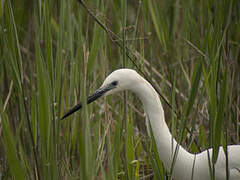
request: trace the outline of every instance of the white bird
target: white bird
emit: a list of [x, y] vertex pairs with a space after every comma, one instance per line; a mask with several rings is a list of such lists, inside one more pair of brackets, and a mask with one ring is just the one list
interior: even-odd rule
[[[174, 152], [177, 146], [179, 147], [172, 173], [174, 180], [206, 180], [211, 179], [209, 167], [209, 162], [211, 162], [212, 154], [212, 149], [209, 149], [197, 154], [193, 154], [187, 151], [180, 145], [179, 145], [171, 134], [165, 120], [163, 108], [157, 93], [151, 85], [135, 71], [130, 69], [120, 69], [113, 72], [107, 77], [102, 85], [93, 95], [88, 97], [87, 102], [88, 104], [100, 97], [108, 95], [125, 90], [129, 90], [136, 94], [140, 99], [144, 107], [144, 110], [147, 115], [149, 121], [152, 128], [153, 135], [156, 143], [159, 156], [165, 167], [170, 171], [173, 159]], [[230, 145], [227, 147], [228, 151], [228, 162], [229, 180], [240, 180], [240, 145]], [[226, 156], [222, 147], [220, 147], [217, 161], [215, 165], [215, 180], [226, 180]], [[74, 107], [62, 117], [62, 120], [82, 107], [81, 103]]]

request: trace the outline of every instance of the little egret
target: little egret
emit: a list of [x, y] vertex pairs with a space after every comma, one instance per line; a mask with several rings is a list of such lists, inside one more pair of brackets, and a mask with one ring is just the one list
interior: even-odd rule
[[[101, 87], [92, 95], [87, 98], [87, 102], [88, 104], [103, 96], [109, 95], [124, 90], [129, 90], [136, 94], [140, 99], [143, 105], [145, 113], [146, 113], [151, 126], [154, 138], [156, 143], [159, 156], [165, 167], [170, 171], [173, 159], [174, 152], [177, 148], [175, 147], [178, 146], [177, 156], [173, 168], [172, 175], [174, 179], [187, 180], [206, 180], [211, 179], [209, 167], [209, 163], [211, 162], [212, 153], [212, 149], [209, 149], [197, 154], [193, 154], [187, 151], [180, 145], [176, 141], [171, 134], [165, 120], [163, 108], [157, 93], [151, 85], [135, 71], [130, 69], [120, 69], [111, 73], [105, 80]], [[228, 164], [229, 180], [240, 180], [240, 145], [230, 145], [227, 147], [228, 153]], [[217, 161], [215, 165], [215, 179], [220, 180], [226, 180], [226, 156], [222, 147], [220, 147]], [[81, 103], [74, 107], [62, 117], [62, 120], [82, 107]]]

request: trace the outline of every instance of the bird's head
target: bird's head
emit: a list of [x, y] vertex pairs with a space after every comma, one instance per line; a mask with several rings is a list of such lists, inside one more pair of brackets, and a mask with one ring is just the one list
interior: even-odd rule
[[[99, 97], [108, 95], [113, 94], [120, 91], [126, 90], [130, 90], [136, 88], [136, 86], [137, 82], [141, 80], [141, 76], [134, 70], [130, 69], [120, 69], [111, 73], [105, 80], [100, 88], [95, 91], [92, 95], [87, 98], [87, 104], [88, 104], [94, 101], [99, 98]], [[82, 105], [81, 103], [75, 106], [66, 113], [61, 119], [63, 119], [70, 115], [82, 107]]]
[[139, 80], [141, 79], [139, 75], [135, 70], [129, 69], [120, 69], [111, 73], [105, 80], [102, 85], [97, 91], [103, 91], [104, 96], [108, 95], [113, 94], [120, 91], [126, 90], [130, 90], [134, 88], [139, 78]]

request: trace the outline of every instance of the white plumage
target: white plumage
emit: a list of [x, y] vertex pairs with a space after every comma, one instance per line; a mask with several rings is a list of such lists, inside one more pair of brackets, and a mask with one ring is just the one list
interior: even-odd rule
[[[120, 69], [113, 72], [107, 77], [102, 85], [92, 96], [88, 97], [88, 103], [90, 103], [102, 96], [112, 94], [121, 91], [125, 90], [129, 90], [136, 94], [140, 99], [144, 107], [144, 110], [150, 123], [157, 147], [160, 159], [161, 159], [165, 167], [170, 171], [171, 166], [173, 157], [177, 144], [176, 140], [172, 136], [166, 123], [163, 108], [158, 95], [150, 83], [140, 76], [136, 71], [129, 69]], [[209, 162], [208, 153], [209, 151], [210, 163], [211, 161], [212, 153], [212, 149], [206, 150], [198, 154], [193, 154], [187, 151], [180, 145], [179, 146], [178, 152], [175, 164], [173, 170], [173, 176], [174, 180], [210, 180]], [[228, 151], [228, 163], [230, 178], [230, 180], [240, 180], [240, 145], [231, 145], [227, 147]], [[221, 146], [219, 153], [217, 161], [215, 165], [215, 180], [226, 180], [226, 157], [222, 147]], [[81, 108], [81, 104], [79, 104], [72, 109], [61, 119], [63, 119], [77, 110]]]
[[[140, 99], [144, 107], [144, 110], [147, 115], [150, 122], [160, 158], [163, 162], [167, 169], [170, 170], [172, 162], [174, 151], [177, 144], [176, 140], [172, 136], [166, 123], [163, 108], [157, 93], [151, 85], [135, 71], [130, 69], [120, 69], [111, 73], [106, 79], [101, 87], [101, 90], [105, 88], [114, 81], [118, 82], [117, 87], [107, 92], [105, 95], [112, 94], [124, 90], [129, 90], [136, 94]], [[207, 150], [204, 151], [198, 154], [193, 154], [187, 151], [180, 145], [176, 161], [173, 172], [174, 179], [181, 179], [183, 180], [192, 179], [192, 173], [194, 180], [205, 180], [210, 179], [209, 165], [208, 160]], [[229, 171], [231, 180], [240, 180], [240, 145], [232, 145], [228, 147]], [[225, 154], [221, 146], [219, 153], [217, 161], [215, 165], [215, 179], [220, 180], [226, 180], [226, 159]], [[212, 149], [209, 150], [210, 159], [212, 154]]]

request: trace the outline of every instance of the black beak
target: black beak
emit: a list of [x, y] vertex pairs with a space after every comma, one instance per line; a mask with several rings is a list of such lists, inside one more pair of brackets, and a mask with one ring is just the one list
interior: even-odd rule
[[[109, 86], [106, 88], [100, 88], [93, 94], [87, 98], [87, 104], [89, 104], [94, 101], [98, 99], [98, 98], [102, 96], [108, 91], [114, 88], [113, 86]], [[76, 105], [65, 114], [61, 119], [62, 120], [64, 119], [78, 110], [82, 108], [82, 104], [80, 101], [80, 103]]]

